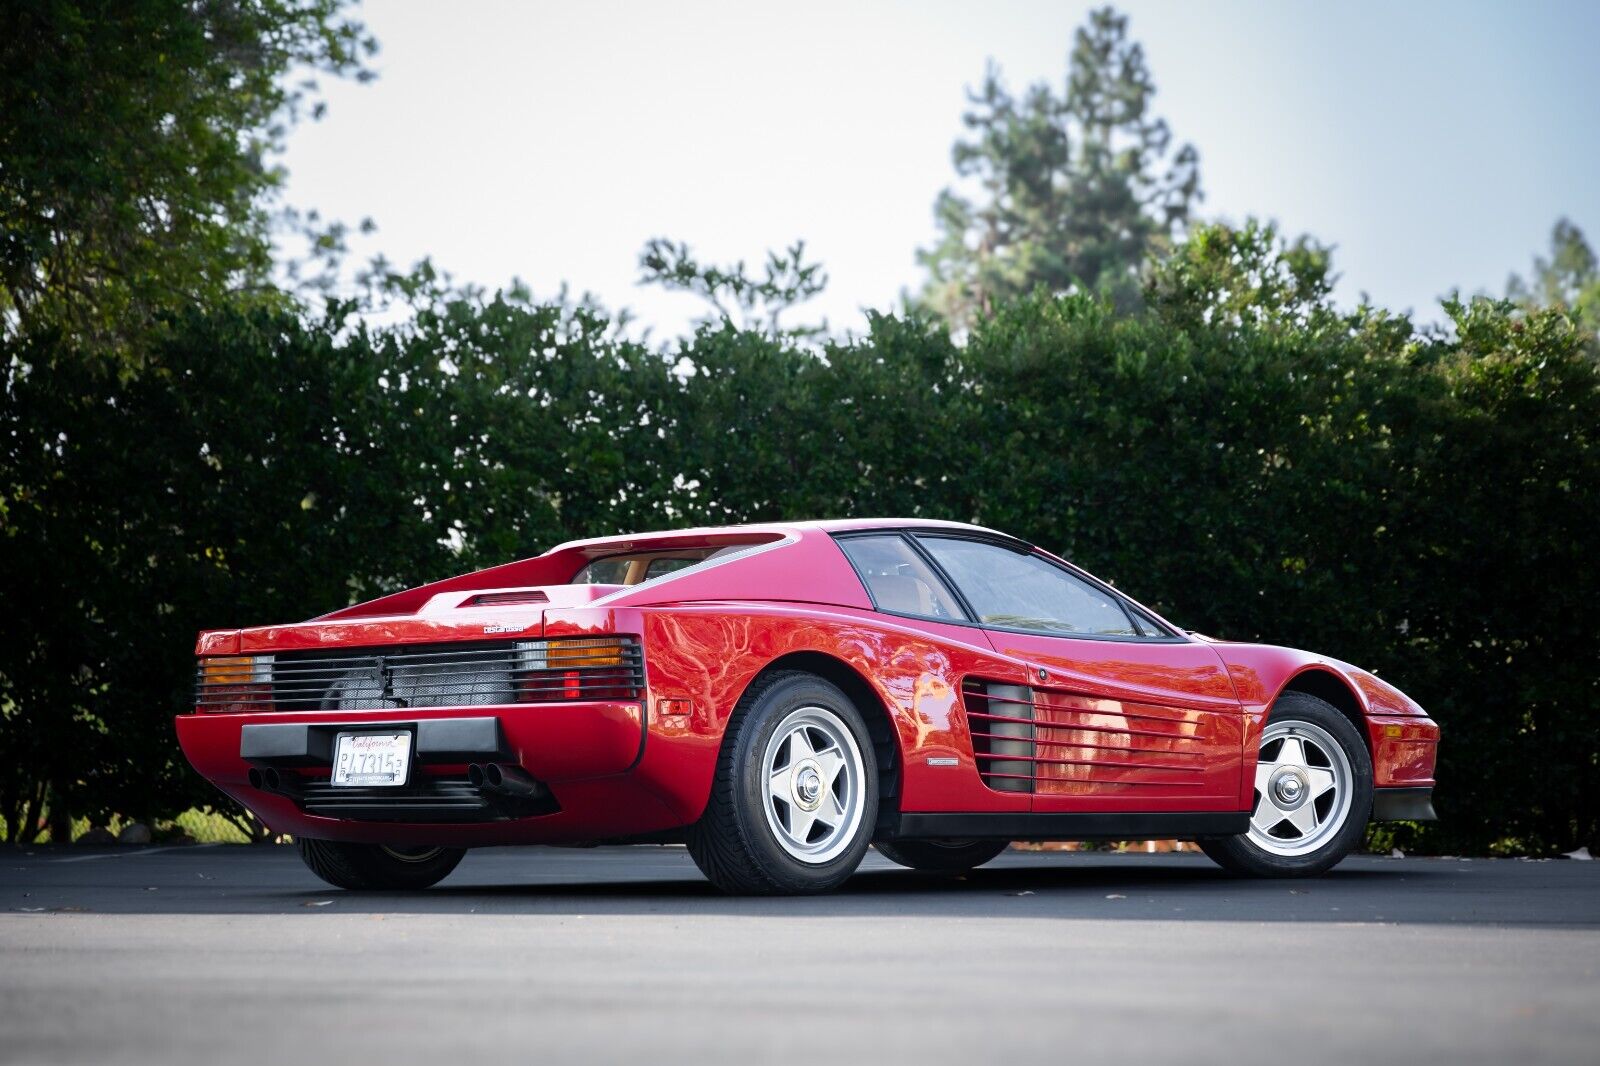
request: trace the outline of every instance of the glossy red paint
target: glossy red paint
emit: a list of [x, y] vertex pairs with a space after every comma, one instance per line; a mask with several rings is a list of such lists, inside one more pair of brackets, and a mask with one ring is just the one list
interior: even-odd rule
[[[1314, 692], [1329, 681], [1338, 684], [1355, 708], [1365, 728], [1373, 760], [1374, 788], [1432, 785], [1434, 760], [1440, 729], [1413, 700], [1369, 672], [1328, 657], [1284, 647], [1214, 641], [1212, 645], [1225, 663], [1244, 711], [1245, 752], [1254, 753], [1273, 702], [1286, 690], [1297, 687]], [[1247, 774], [1241, 785], [1241, 801], [1250, 801], [1253, 779]], [[1403, 732], [1398, 738], [1386, 734], [1383, 726], [1399, 723]]]
[[1426, 718], [1373, 716], [1367, 719], [1369, 746], [1372, 754], [1375, 787], [1432, 787], [1435, 783], [1434, 774], [1439, 736], [1438, 726]]
[[1046, 760], [1032, 809], [1043, 812], [1142, 810], [1235, 810], [1242, 771], [1240, 706], [1220, 657], [1205, 643], [1179, 640], [1156, 642], [1082, 639], [987, 629], [986, 636], [997, 652], [1025, 663], [1024, 676], [1033, 689], [1036, 719], [1043, 722], [1038, 758]]
[[[203, 633], [195, 648], [200, 657], [625, 635], [640, 638], [646, 683], [638, 701], [574, 701], [486, 706], [183, 714], [176, 719], [180, 743], [196, 770], [280, 832], [352, 841], [476, 845], [622, 839], [681, 830], [704, 811], [724, 733], [742, 695], [764, 670], [788, 667], [820, 672], [855, 688], [893, 746], [895, 790], [888, 801], [901, 812], [1202, 812], [1248, 810], [1259, 733], [1275, 698], [1311, 671], [1342, 686], [1366, 723], [1379, 785], [1430, 785], [1438, 728], [1399, 690], [1346, 664], [1291, 649], [1213, 642], [1177, 633], [1163, 640], [1097, 640], [1025, 633], [878, 613], [832, 534], [867, 527], [983, 532], [960, 524], [888, 520], [770, 525], [634, 535], [564, 544], [544, 555], [437, 582], [295, 624]], [[511, 759], [550, 788], [559, 812], [466, 824], [374, 822], [311, 815], [285, 795], [252, 788], [240, 741], [244, 725], [313, 723], [345, 725], [486, 717], [498, 718]], [[1033, 792], [997, 791], [983, 781], [962, 687], [971, 680], [1026, 687], [1037, 736]], [[566, 585], [585, 563], [612, 553], [730, 546], [747, 550], [632, 587]], [[480, 602], [480, 595], [536, 591], [548, 602]], [[421, 776], [459, 774], [463, 765], [422, 765]]]
[[[645, 833], [679, 824], [664, 802], [643, 780], [631, 780], [626, 772], [636, 761], [643, 745], [642, 708], [638, 703], [574, 703], [532, 706], [516, 705], [494, 708], [516, 762], [567, 796], [594, 795], [596, 803], [567, 805], [556, 814], [528, 820], [539, 824], [537, 839], [556, 842]], [[308, 717], [327, 718], [314, 712], [246, 714], [193, 714], [178, 717], [178, 736], [188, 758], [199, 772], [228, 795], [256, 812], [273, 831], [329, 839], [376, 841], [395, 840], [396, 826], [321, 818], [306, 813], [285, 797], [250, 787], [247, 777], [250, 766], [240, 755], [240, 729], [243, 724], [291, 723]], [[404, 839], [424, 843], [450, 842], [458, 833], [462, 843], [481, 844], [520, 842], [528, 838], [504, 832], [506, 823], [436, 827], [440, 832], [418, 835], [410, 824], [401, 831]], [[466, 710], [338, 711], [340, 727], [359, 728], [362, 724], [482, 716], [491, 710], [479, 707]], [[604, 789], [594, 793], [593, 782], [608, 779], [618, 786], [613, 796]], [[460, 771], [459, 765], [428, 768], [433, 772]]]

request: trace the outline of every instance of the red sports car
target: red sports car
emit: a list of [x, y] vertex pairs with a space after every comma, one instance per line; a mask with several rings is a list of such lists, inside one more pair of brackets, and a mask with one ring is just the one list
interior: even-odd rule
[[309, 868], [334, 885], [354, 889], [423, 888], [445, 877], [473, 845], [683, 842], [706, 876], [730, 893], [795, 893], [831, 890], [851, 875], [872, 843], [893, 861], [922, 870], [961, 871], [987, 862], [1014, 840], [1191, 839], [1228, 870], [1259, 875], [1313, 875], [1328, 870], [1357, 844], [1369, 819], [1430, 819], [1438, 727], [1412, 699], [1365, 671], [1311, 652], [1209, 640], [1180, 629], [1087, 573], [1025, 542], [978, 526], [907, 519], [762, 525], [642, 534], [566, 543], [540, 556], [421, 586], [296, 624], [202, 633], [195, 708], [176, 719], [182, 749], [198, 771], [280, 833], [292, 834]]

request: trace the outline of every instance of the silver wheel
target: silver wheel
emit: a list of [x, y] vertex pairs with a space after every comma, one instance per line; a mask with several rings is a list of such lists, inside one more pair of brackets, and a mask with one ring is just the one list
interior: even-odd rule
[[1255, 796], [1248, 837], [1260, 849], [1278, 856], [1301, 856], [1318, 849], [1339, 833], [1350, 814], [1354, 777], [1350, 762], [1340, 744], [1323, 728], [1305, 721], [1290, 721], [1270, 724], [1263, 734], [1255, 776]]
[[866, 769], [850, 728], [833, 712], [820, 706], [804, 706], [788, 714], [771, 734], [761, 764], [765, 775], [764, 804], [766, 819], [776, 841], [790, 856], [807, 863], [822, 865], [851, 847], [862, 819]]

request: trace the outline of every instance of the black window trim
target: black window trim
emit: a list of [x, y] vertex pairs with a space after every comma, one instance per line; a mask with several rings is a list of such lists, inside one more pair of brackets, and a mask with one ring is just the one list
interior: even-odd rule
[[[876, 612], [890, 616], [994, 631], [1072, 640], [1090, 640], [1117, 643], [1190, 643], [1190, 637], [1169, 628], [1117, 590], [1072, 564], [1046, 555], [1034, 545], [1004, 534], [930, 527], [908, 526], [850, 530], [831, 534], [836, 541], [876, 536], [896, 535], [909, 544], [912, 550], [932, 570], [966, 618], [946, 619], [883, 609], [878, 604], [869, 584], [847, 552], [840, 550], [855, 572]], [[1126, 615], [1134, 632], [1130, 635], [1075, 633], [998, 625], [982, 621], [957, 584], [919, 540], [925, 537], [978, 542], [1033, 557], [1086, 583], [1109, 597]], [[1156, 630], [1156, 635], [1145, 635], [1139, 631], [1147, 626]]]
[[982, 629], [981, 623], [975, 621], [970, 606], [953, 587], [947, 575], [930, 560], [903, 528], [884, 528], [855, 530], [832, 534], [834, 541], [866, 539], [872, 537], [893, 537], [905, 543], [913, 556], [928, 565], [932, 574], [940, 584], [940, 589], [964, 616], [959, 618], [947, 618], [889, 610], [880, 606], [868, 580], [848, 551], [840, 550], [861, 584], [875, 612], [895, 617]]

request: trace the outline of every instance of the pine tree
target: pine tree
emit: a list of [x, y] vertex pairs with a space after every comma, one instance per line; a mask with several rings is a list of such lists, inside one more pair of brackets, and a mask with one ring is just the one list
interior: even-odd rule
[[934, 209], [942, 239], [917, 255], [929, 274], [920, 301], [962, 330], [1000, 301], [1042, 286], [1057, 292], [1077, 288], [1100, 292], [1124, 308], [1140, 301], [1138, 270], [1150, 252], [1162, 250], [1181, 234], [1200, 195], [1197, 151], [1188, 143], [1174, 150], [1168, 124], [1149, 113], [1155, 89], [1141, 46], [1128, 38], [1128, 18], [1104, 7], [1077, 30], [1063, 96], [1044, 83], [1034, 84], [1019, 98], [1010, 94], [992, 63], [963, 120], [972, 137], [957, 142], [951, 153], [957, 174], [976, 187], [970, 195], [949, 187], [940, 194]]
[[1574, 313], [1591, 330], [1600, 325], [1600, 264], [1580, 228], [1564, 217], [1556, 222], [1551, 235], [1549, 259], [1536, 256], [1530, 277], [1526, 279], [1514, 274], [1508, 280], [1506, 297], [1527, 306], [1560, 306]]

